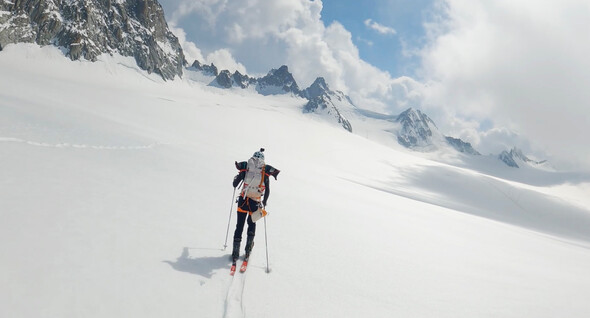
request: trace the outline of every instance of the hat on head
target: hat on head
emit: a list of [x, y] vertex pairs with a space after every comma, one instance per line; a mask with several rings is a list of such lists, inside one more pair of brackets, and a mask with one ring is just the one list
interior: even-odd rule
[[260, 148], [260, 150], [255, 152], [253, 155], [253, 158], [258, 158], [262, 160], [264, 160], [265, 156], [264, 158], [264, 153], [263, 153], [265, 149], [264, 148]]

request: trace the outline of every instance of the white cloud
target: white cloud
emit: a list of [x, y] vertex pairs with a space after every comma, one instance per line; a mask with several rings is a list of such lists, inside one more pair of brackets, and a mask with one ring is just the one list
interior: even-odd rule
[[187, 41], [186, 36], [186, 32], [182, 29], [172, 24], [170, 24], [169, 28], [178, 38], [183, 50], [186, 59], [189, 64], [193, 64], [194, 60], [204, 61], [204, 59], [201, 51], [193, 42]]
[[393, 35], [398, 34], [396, 30], [390, 27], [385, 26], [376, 22], [371, 19], [366, 19], [364, 22], [365, 25], [371, 29], [376, 31], [381, 34], [386, 35]]
[[264, 74], [271, 69], [286, 64], [302, 89], [308, 86], [319, 76], [324, 77], [332, 88], [341, 90], [349, 94], [359, 106], [381, 111], [400, 111], [399, 107], [415, 104], [417, 83], [410, 84], [409, 79], [393, 79], [388, 73], [378, 69], [361, 59], [357, 48], [352, 41], [352, 34], [336, 21], [327, 27], [321, 19], [322, 2], [303, 0], [263, 0], [253, 1], [231, 0], [177, 0], [176, 10], [170, 14], [174, 23], [190, 31], [193, 40], [208, 59], [213, 58], [213, 52], [224, 52], [223, 58], [228, 61], [238, 61], [250, 71], [252, 76]]
[[[492, 118], [497, 127], [507, 127], [545, 146], [547, 153], [590, 164], [590, 149], [585, 132], [590, 125], [590, 92], [586, 88], [590, 80], [590, 46], [586, 30], [590, 30], [590, 2], [582, 0], [546, 1], [523, 0], [474, 1], [469, 0], [442, 0], [439, 19], [429, 25], [431, 43], [423, 51], [423, 73], [428, 82], [427, 99], [432, 108], [443, 108], [462, 115], [481, 119]], [[515, 144], [522, 141], [510, 136]], [[489, 138], [483, 134], [482, 142]]]
[[221, 70], [225, 69], [230, 71], [232, 73], [237, 70], [242, 74], [246, 74], [247, 72], [245, 66], [238, 62], [236, 62], [231, 53], [226, 49], [220, 49], [208, 54], [204, 64], [208, 64], [212, 63], [215, 64], [218, 69]]
[[370, 40], [365, 39], [360, 37], [357, 37], [357, 41], [359, 42], [363, 42], [368, 46], [373, 46], [374, 44], [374, 42]]

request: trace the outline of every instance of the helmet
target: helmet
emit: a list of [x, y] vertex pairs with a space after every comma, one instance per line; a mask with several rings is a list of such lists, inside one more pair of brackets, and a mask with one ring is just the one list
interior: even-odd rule
[[264, 153], [263, 153], [265, 149], [263, 148], [261, 148], [260, 151], [255, 152], [252, 157], [254, 158], [258, 158], [259, 159], [264, 160]]

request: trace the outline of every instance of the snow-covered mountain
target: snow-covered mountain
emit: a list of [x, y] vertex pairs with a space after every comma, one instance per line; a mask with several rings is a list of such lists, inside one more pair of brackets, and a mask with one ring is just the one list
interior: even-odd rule
[[400, 144], [409, 148], [424, 150], [429, 150], [447, 141], [439, 131], [434, 122], [425, 114], [418, 110], [412, 109], [411, 107], [397, 116], [395, 121], [402, 126], [397, 133], [397, 138]]
[[[76, 1], [46, 1], [33, 0], [29, 1], [4, 1], [0, 3], [0, 51], [9, 43], [33, 42], [42, 45], [55, 45], [61, 47], [72, 60], [83, 58], [94, 61], [103, 53], [132, 56], [141, 69], [156, 73], [169, 80], [182, 75], [186, 64], [183, 52], [176, 37], [169, 30], [160, 4], [155, 0], [106, 1], [102, 0]], [[264, 95], [290, 94], [308, 99], [302, 110], [307, 113], [316, 113], [329, 120], [337, 123], [349, 132], [353, 131], [354, 121], [365, 121], [364, 116], [396, 123], [393, 128], [385, 126], [385, 130], [393, 133], [401, 145], [414, 150], [431, 151], [449, 146], [460, 152], [472, 155], [480, 155], [470, 144], [454, 137], [444, 136], [429, 117], [419, 110], [409, 109], [396, 116], [376, 115], [356, 107], [348, 97], [339, 91], [331, 91], [323, 78], [319, 78], [307, 89], [301, 90], [286, 65], [273, 69], [264, 77], [254, 78], [236, 71], [232, 74], [226, 70], [219, 71], [215, 65], [204, 65], [195, 60], [188, 70], [195, 70], [205, 75], [215, 77], [209, 85], [221, 88], [237, 87], [242, 88], [254, 87], [257, 92]], [[526, 163], [535, 163], [511, 151], [500, 154], [498, 158], [511, 167], [518, 167], [515, 156]]]
[[459, 152], [471, 155], [481, 155], [478, 151], [474, 149], [471, 144], [460, 139], [443, 135], [438, 129], [435, 123], [431, 118], [421, 111], [413, 108], [409, 108], [398, 115], [386, 115], [360, 109], [356, 111], [363, 116], [377, 120], [394, 124], [395, 125], [383, 125], [386, 131], [394, 135], [398, 143], [409, 149], [425, 152], [434, 151], [443, 148], [451, 148]]
[[264, 96], [289, 94], [296, 97], [302, 97], [309, 101], [302, 108], [303, 112], [308, 113], [315, 113], [326, 118], [327, 120], [336, 122], [349, 132], [352, 132], [352, 126], [350, 122], [343, 114], [343, 110], [352, 111], [356, 108], [348, 96], [340, 91], [331, 91], [328, 85], [322, 77], [318, 77], [311, 86], [301, 91], [298, 85], [292, 74], [288, 71], [288, 67], [284, 65], [277, 69], [273, 69], [268, 72], [266, 76], [259, 78], [254, 78], [236, 71], [232, 74], [227, 70], [223, 70], [217, 74], [217, 68], [212, 64], [211, 66], [203, 65], [198, 61], [194, 61], [192, 69], [209, 76], [214, 75], [215, 77], [209, 84], [210, 86], [227, 89], [234, 87], [245, 89], [249, 87], [254, 87], [255, 91]]
[[0, 51], [9, 43], [36, 43], [40, 45], [55, 45], [61, 47], [72, 60], [84, 59], [96, 61], [99, 55], [105, 53], [134, 57], [139, 67], [149, 73], [154, 72], [169, 80], [182, 75], [185, 62], [184, 54], [176, 36], [169, 30], [162, 7], [157, 0], [131, 0], [121, 1], [99, 0], [71, 1], [49, 0], [31, 0], [27, 1], [0, 1]]
[[[9, 43], [32, 42], [44, 45], [54, 44], [63, 48], [67, 56], [74, 60], [82, 58], [95, 61], [100, 54], [107, 53], [134, 57], [137, 64], [142, 69], [159, 74], [165, 79], [172, 79], [183, 74], [185, 62], [184, 55], [176, 37], [169, 30], [161, 7], [156, 0], [104, 1], [52, 1], [0, 2], [0, 50]], [[350, 99], [340, 91], [331, 91], [323, 78], [319, 78], [308, 88], [302, 91], [286, 65], [273, 69], [265, 76], [257, 79], [236, 72], [232, 74], [226, 70], [219, 71], [215, 65], [204, 65], [195, 60], [190, 69], [199, 71], [208, 76], [216, 76], [210, 85], [223, 88], [239, 87], [243, 88], [254, 87], [257, 92], [263, 95], [290, 94], [303, 97], [309, 101], [301, 108], [304, 112], [320, 114], [332, 121], [336, 122], [348, 131], [353, 132], [353, 125], [347, 116], [360, 114]], [[469, 144], [451, 137], [444, 137], [430, 118], [418, 110], [409, 109], [396, 117], [396, 123], [401, 124], [401, 129], [396, 132], [399, 143], [409, 148], [422, 151], [436, 149], [443, 143], [453, 146], [456, 150], [470, 154], [478, 154]], [[510, 159], [501, 154], [502, 160], [510, 163]]]
[[342, 110], [348, 110], [350, 111], [356, 108], [350, 99], [350, 98], [340, 91], [332, 91], [322, 77], [318, 77], [311, 86], [306, 89], [302, 92], [302, 96], [310, 101], [304, 106], [304, 112], [312, 112], [327, 115], [340, 124], [345, 129], [350, 132], [352, 132], [353, 128], [349, 120], [343, 115]]

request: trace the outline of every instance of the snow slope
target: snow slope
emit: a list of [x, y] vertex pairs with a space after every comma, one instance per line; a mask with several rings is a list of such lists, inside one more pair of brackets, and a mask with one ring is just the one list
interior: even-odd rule
[[[102, 57], [97, 63], [68, 61], [57, 48], [9, 44], [0, 54], [0, 313], [2, 317], [578, 317], [589, 317], [590, 265], [590, 177], [586, 174], [511, 169], [484, 157], [476, 159], [452, 155], [415, 153], [371, 140], [370, 124], [359, 136], [301, 112], [302, 100], [286, 96], [261, 96], [249, 91], [216, 89], [190, 78], [167, 82], [138, 70], [132, 59]], [[266, 274], [265, 223], [258, 223], [256, 244], [247, 273], [228, 276], [230, 249], [222, 250], [231, 208], [233, 161], [245, 160], [261, 146], [266, 148], [267, 163], [282, 170], [277, 181], [272, 180], [266, 225], [271, 273]], [[375, 130], [380, 140], [387, 137]]]

